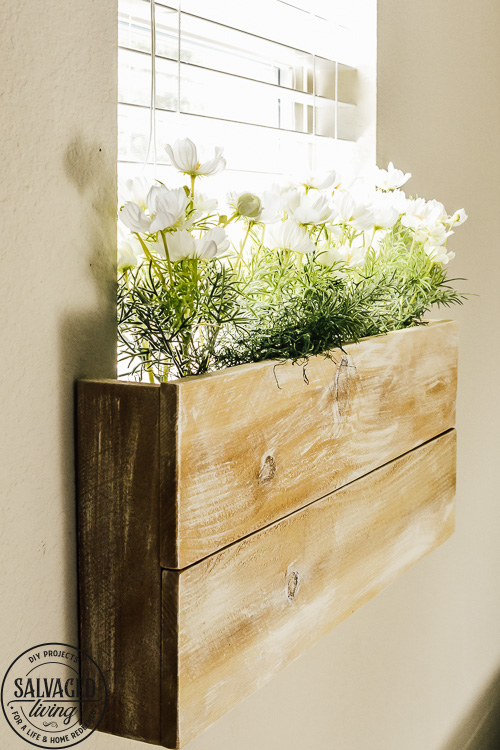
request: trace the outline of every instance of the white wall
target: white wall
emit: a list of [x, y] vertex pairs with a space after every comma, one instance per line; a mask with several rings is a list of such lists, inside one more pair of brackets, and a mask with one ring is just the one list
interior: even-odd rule
[[[76, 642], [76, 601], [73, 448], [73, 380], [82, 374], [113, 377], [115, 328], [113, 304], [116, 144], [116, 6], [106, 0], [22, 0], [1, 2], [0, 47], [2, 137], [0, 141], [0, 256], [1, 360], [0, 409], [1, 431], [0, 470], [1, 513], [0, 534], [1, 605], [0, 668], [3, 674], [14, 657], [32, 645], [48, 641]], [[0, 747], [8, 749], [26, 746], [12, 731], [1, 716]]]
[[[500, 6], [490, 0], [379, 0], [379, 163], [392, 159], [415, 176], [410, 184], [413, 192], [442, 199], [450, 210], [465, 205], [472, 219], [452, 238], [457, 257], [452, 271], [469, 278], [467, 288], [480, 294], [454, 315], [461, 320], [459, 404], [459, 479], [457, 531], [454, 537], [189, 746], [196, 750], [443, 750], [500, 664], [500, 500], [495, 473], [500, 445], [500, 402], [497, 391], [500, 356], [495, 326], [500, 313], [496, 287], [500, 272], [496, 221], [500, 203], [500, 50]], [[2, 100], [3, 138], [0, 143], [2, 214], [2, 263], [0, 269], [2, 317], [2, 521], [1, 528], [2, 614], [1, 671], [22, 650], [41, 641], [76, 639], [73, 461], [73, 378], [84, 375], [114, 376], [113, 246], [116, 141], [115, 100], [116, 7], [107, 0], [24, 0], [14, 5], [3, 0], [0, 59], [7, 90]], [[136, 742], [96, 734], [88, 743], [97, 750], [140, 748]], [[25, 747], [1, 719], [0, 738], [5, 748]]]

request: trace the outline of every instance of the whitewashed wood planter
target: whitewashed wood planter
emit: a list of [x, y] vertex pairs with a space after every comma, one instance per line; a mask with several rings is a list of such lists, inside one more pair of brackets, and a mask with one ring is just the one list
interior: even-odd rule
[[457, 368], [457, 325], [447, 320], [364, 340], [333, 353], [334, 361], [317, 356], [307, 364], [307, 383], [300, 366], [256, 363], [162, 385], [109, 381], [81, 381], [78, 385], [78, 502], [81, 647], [96, 660], [108, 681], [109, 703], [100, 730], [172, 748], [184, 745], [453, 533], [456, 441], [454, 429]]

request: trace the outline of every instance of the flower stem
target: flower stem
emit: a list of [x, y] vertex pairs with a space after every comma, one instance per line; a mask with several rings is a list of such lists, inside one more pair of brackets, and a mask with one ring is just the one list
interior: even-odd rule
[[152, 368], [150, 356], [149, 354], [145, 359], [145, 368], [148, 374], [149, 379], [150, 383], [154, 383], [154, 374]]
[[149, 249], [141, 237], [137, 232], [136, 234], [143, 249], [146, 257], [155, 267], [162, 283], [163, 287], [166, 287], [166, 281], [160, 266], [157, 261], [152, 255]]
[[167, 260], [167, 264], [170, 280], [171, 285], [174, 286], [174, 282], [170, 258], [167, 244], [166, 239], [164, 232], [160, 232], [162, 238], [166, 256]]
[[251, 227], [251, 222], [248, 222], [247, 229], [243, 240], [240, 246], [239, 251], [237, 251], [237, 261], [235, 271], [239, 271], [241, 264], [244, 263], [248, 269], [248, 264], [244, 261], [243, 256], [243, 251], [249, 235]]

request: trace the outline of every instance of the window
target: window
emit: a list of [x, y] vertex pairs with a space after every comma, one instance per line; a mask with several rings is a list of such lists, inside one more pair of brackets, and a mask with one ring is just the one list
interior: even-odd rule
[[[225, 192], [226, 188], [258, 190], [288, 174], [337, 169], [343, 173], [358, 170], [363, 164], [374, 162], [376, 0], [243, 0], [166, 0], [152, 4], [147, 0], [119, 0], [119, 176], [133, 176], [141, 172], [174, 185], [179, 179], [170, 167], [163, 145], [188, 134], [200, 146], [223, 146], [229, 170], [211, 179], [210, 193]], [[153, 94], [156, 112], [151, 117]], [[153, 54], [155, 75], [152, 89]], [[152, 41], [152, 22], [156, 32]]]

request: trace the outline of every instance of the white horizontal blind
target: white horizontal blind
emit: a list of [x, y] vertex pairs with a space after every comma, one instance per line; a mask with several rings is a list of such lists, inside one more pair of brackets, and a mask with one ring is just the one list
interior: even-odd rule
[[[360, 41], [356, 34], [356, 18], [348, 18], [345, 11], [353, 8], [353, 0], [251, 0], [163, 0], [155, 3], [155, 70], [156, 178], [172, 180], [164, 145], [186, 135], [202, 146], [224, 146], [229, 172], [222, 180], [235, 188], [256, 189], [291, 171], [308, 172], [332, 167], [350, 156], [359, 134], [356, 63]], [[136, 175], [146, 160], [150, 138], [151, 42], [151, 5], [149, 0], [119, 0], [119, 147], [120, 175]], [[149, 162], [155, 159], [150, 149]]]

